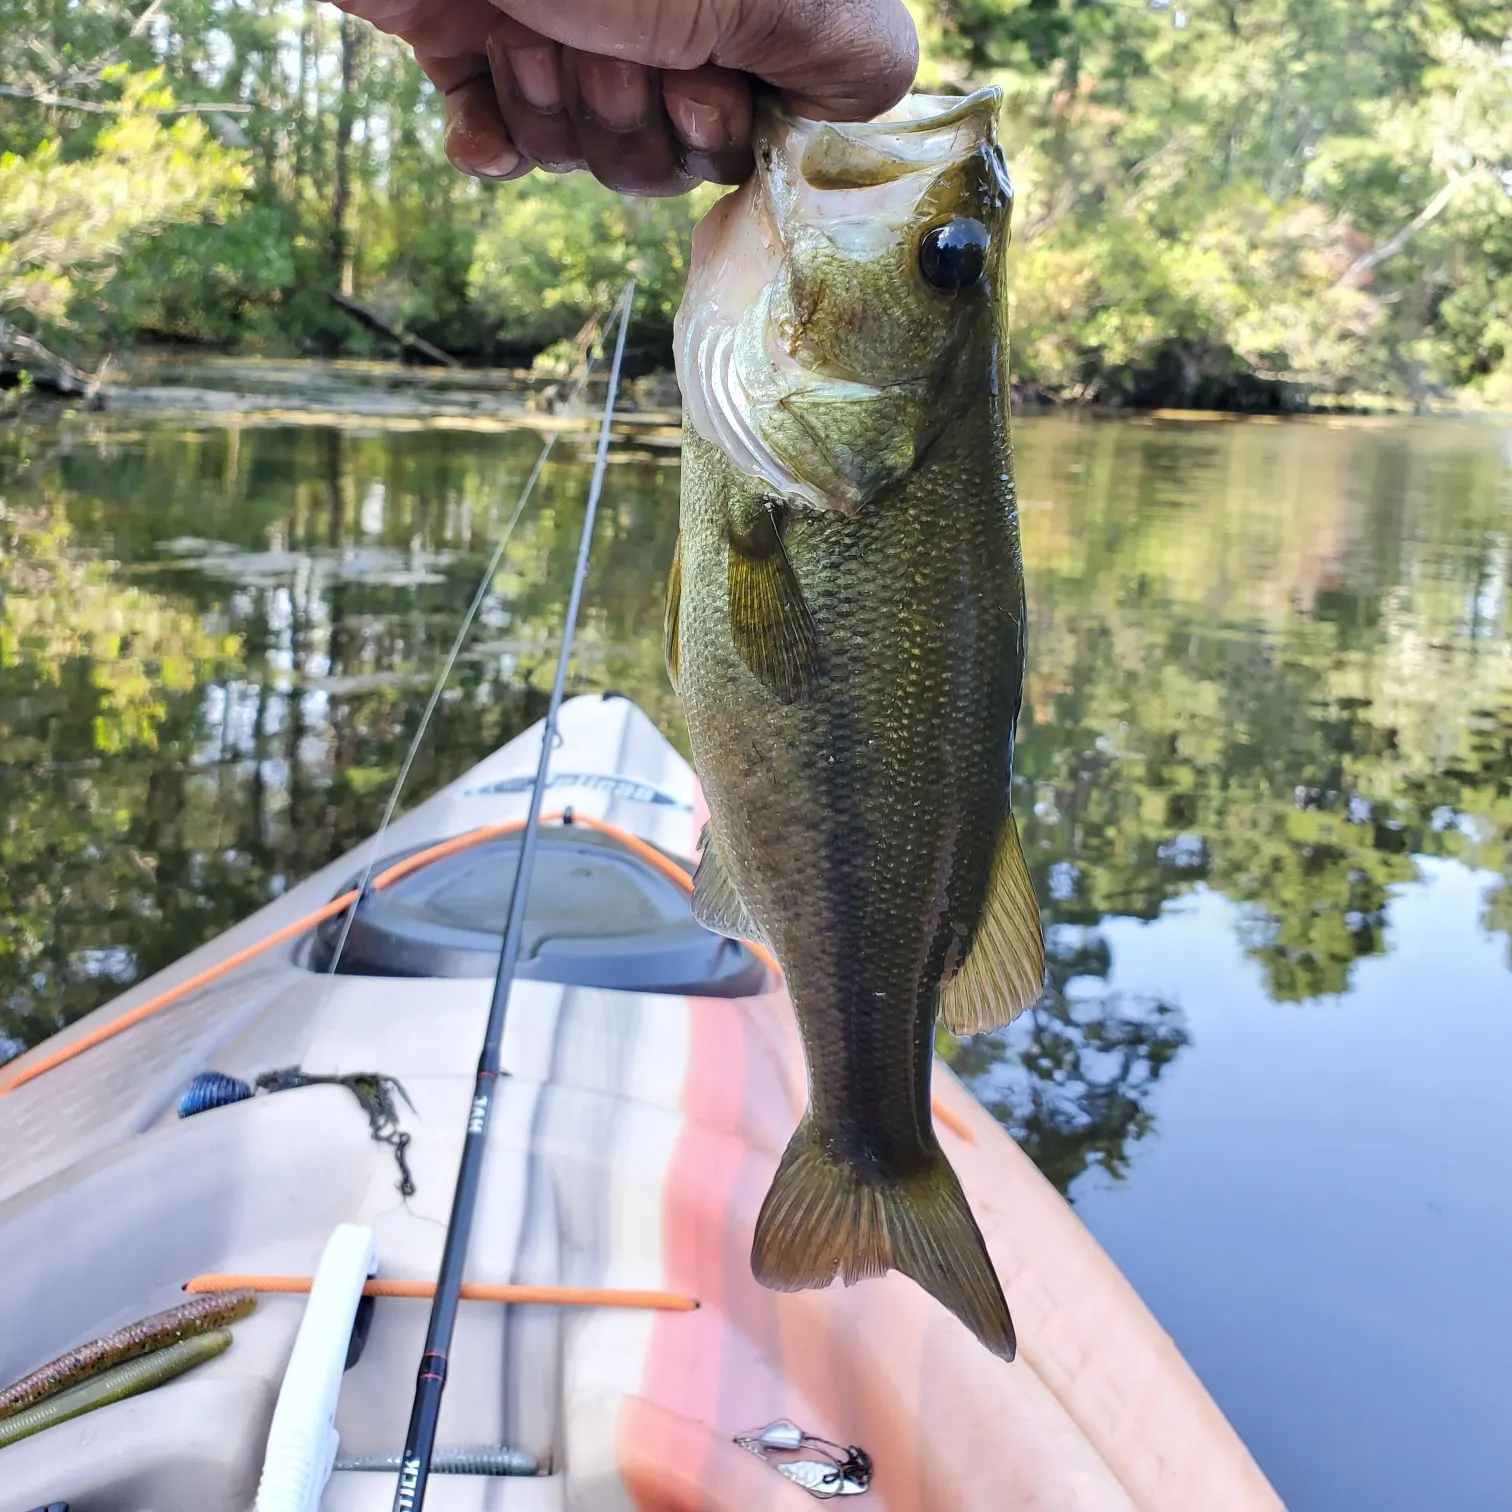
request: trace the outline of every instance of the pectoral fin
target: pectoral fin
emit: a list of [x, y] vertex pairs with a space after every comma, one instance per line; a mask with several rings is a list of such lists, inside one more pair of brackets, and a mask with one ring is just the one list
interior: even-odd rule
[[682, 591], [682, 560], [681, 533], [678, 534], [668, 578], [664, 616], [664, 652], [669, 678], [674, 690], [680, 694], [679, 677], [679, 634]]
[[1022, 852], [1015, 820], [1011, 812], [1004, 815], [982, 910], [960, 969], [940, 986], [939, 1013], [947, 1028], [958, 1034], [985, 1032], [1005, 1025], [1039, 997], [1044, 981], [1044, 955], [1039, 910]]
[[811, 687], [817, 664], [817, 631], [783, 546], [772, 511], [764, 505], [753, 513], [747, 531], [729, 530], [728, 583], [731, 630], [736, 652], [760, 681], [783, 704], [795, 703]]
[[702, 926], [727, 938], [767, 943], [764, 934], [754, 921], [729, 876], [719, 855], [710, 821], [704, 826], [701, 842], [702, 855], [694, 876], [692, 903], [694, 916]]

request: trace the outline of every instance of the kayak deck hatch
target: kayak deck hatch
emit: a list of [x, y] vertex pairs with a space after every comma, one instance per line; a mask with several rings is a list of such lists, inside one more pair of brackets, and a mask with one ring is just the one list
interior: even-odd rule
[[[688, 892], [608, 835], [571, 824], [541, 829], [516, 977], [611, 990], [739, 997], [761, 991], [766, 968], [746, 945], [711, 934], [693, 919]], [[340, 973], [392, 977], [493, 978], [522, 838], [517, 832], [436, 859], [361, 898], [337, 964]], [[319, 925], [306, 963], [312, 971], [327, 972], [343, 928], [342, 914]], [[414, 853], [409, 850], [383, 858], [373, 869], [381, 875]], [[337, 892], [345, 892], [360, 879], [356, 875]]]

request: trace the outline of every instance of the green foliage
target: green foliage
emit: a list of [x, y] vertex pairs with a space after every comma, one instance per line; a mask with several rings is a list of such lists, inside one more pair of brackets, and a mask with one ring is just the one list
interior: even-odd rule
[[176, 225], [133, 245], [108, 286], [108, 305], [98, 299], [80, 321], [104, 339], [130, 337], [221, 343], [277, 338], [279, 309], [297, 274], [297, 259], [287, 234], [287, 222], [275, 206], [252, 202], [214, 229], [198, 223]]
[[1347, 0], [1324, 6], [1285, 0], [1144, 7], [1048, 0], [960, 0], [950, 9], [967, 67], [1004, 85], [1019, 196], [1015, 370], [1020, 379], [1056, 392], [1115, 401], [1284, 404], [1313, 389], [1388, 388], [1421, 397], [1469, 386], [1499, 395], [1506, 383], [1505, 283], [1512, 271], [1512, 7]]
[[681, 298], [692, 226], [717, 195], [708, 187], [681, 199], [634, 200], [612, 194], [584, 175], [555, 179], [538, 177], [494, 191], [477, 238], [469, 285], [474, 306], [502, 343], [534, 350], [571, 337], [590, 317], [608, 308], [629, 276], [637, 279], [641, 335], [670, 344], [672, 321]]
[[68, 156], [61, 136], [44, 136], [29, 152], [0, 154], [0, 313], [23, 313], [36, 321], [65, 325], [76, 303], [101, 289], [115, 273], [127, 245], [167, 226], [225, 217], [251, 179], [241, 155], [210, 140], [203, 122], [190, 117], [168, 124], [159, 113], [172, 109], [173, 99], [156, 74], [130, 74], [120, 65], [104, 71], [101, 82], [121, 88], [117, 107], [82, 156]]
[[[909, 0], [923, 42], [922, 86], [950, 91], [998, 82], [1016, 186], [1014, 376], [1023, 387], [1059, 398], [1121, 403], [1288, 407], [1319, 391], [1386, 390], [1421, 400], [1453, 394], [1512, 404], [1512, 2], [1495, 0]], [[140, 337], [326, 353], [386, 349], [326, 297], [345, 288], [385, 317], [465, 357], [518, 359], [573, 334], [632, 273], [642, 282], [638, 359], [662, 362], [687, 263], [689, 229], [713, 192], [674, 202], [621, 201], [580, 175], [484, 186], [444, 166], [441, 107], [402, 45], [338, 17], [316, 0], [167, 0], [144, 29], [122, 0], [59, 8], [48, 0], [0, 0], [0, 32], [20, 40], [0, 70], [0, 295], [39, 318], [70, 320], [77, 340], [99, 347]], [[41, 252], [14, 225], [21, 204], [30, 226], [45, 204], [64, 241]], [[151, 112], [185, 106], [203, 112], [190, 120]]]

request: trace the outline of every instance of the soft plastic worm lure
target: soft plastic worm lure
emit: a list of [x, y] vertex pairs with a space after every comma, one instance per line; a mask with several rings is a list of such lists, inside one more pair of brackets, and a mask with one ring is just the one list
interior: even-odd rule
[[4, 1422], [16, 1414], [121, 1363], [148, 1354], [175, 1343], [227, 1325], [250, 1314], [256, 1303], [256, 1291], [245, 1288], [231, 1292], [198, 1296], [171, 1309], [147, 1317], [64, 1353], [0, 1392], [0, 1432], [4, 1432]]
[[156, 1387], [224, 1351], [232, 1341], [229, 1330], [222, 1329], [181, 1340], [146, 1356], [119, 1364], [82, 1384], [60, 1393], [0, 1421], [0, 1446], [5, 1446], [96, 1409]]

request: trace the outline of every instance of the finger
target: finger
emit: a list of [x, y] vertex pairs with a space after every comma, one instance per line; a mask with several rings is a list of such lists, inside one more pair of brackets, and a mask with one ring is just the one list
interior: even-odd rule
[[381, 30], [399, 37], [411, 47], [418, 63], [441, 93], [445, 93], [483, 70], [486, 38], [500, 20], [499, 11], [486, 0], [349, 0], [337, 0], [342, 9], [369, 21]]
[[664, 195], [682, 193], [695, 182], [682, 162], [682, 153], [663, 109], [656, 72], [637, 65], [564, 48], [562, 53], [564, 97], [587, 168], [604, 184], [617, 192], [635, 195]]
[[[571, 0], [493, 0], [509, 17], [571, 48], [655, 67], [690, 69], [709, 61], [739, 0]], [[757, 0], [762, 9], [785, 0]]]
[[572, 60], [579, 105], [596, 123], [612, 133], [626, 136], [657, 125], [660, 113], [659, 84], [652, 71], [638, 64], [576, 52]]
[[918, 40], [912, 19], [900, 0], [766, 0], [766, 4], [735, 6], [735, 28], [722, 41], [713, 60], [726, 67], [756, 74], [782, 91], [795, 110], [820, 119], [867, 120], [896, 104], [910, 88], [918, 67]]
[[747, 76], [712, 66], [686, 71], [665, 71], [660, 75], [663, 105], [671, 125], [686, 149], [686, 162], [690, 171], [707, 180], [724, 183], [741, 183], [751, 170], [750, 136], [752, 120], [752, 99]]
[[433, 55], [416, 51], [416, 62], [439, 93], [446, 95], [479, 75], [487, 72], [488, 62], [486, 54], [481, 51], [454, 55]]
[[495, 0], [499, 7], [521, 23], [570, 47], [587, 49], [659, 68], [692, 70], [708, 63], [755, 75], [783, 91], [805, 113], [829, 119], [867, 119], [896, 103], [910, 86], [918, 64], [918, 39], [903, 0], [707, 0], [574, 0]]
[[445, 96], [445, 151], [452, 164], [461, 171], [480, 177], [499, 180], [512, 178], [529, 171], [532, 164], [516, 147], [505, 126], [497, 105], [492, 77], [486, 71], [457, 86]]
[[574, 121], [565, 108], [559, 45], [527, 32], [522, 39], [503, 27], [489, 37], [488, 51], [498, 108], [517, 149], [548, 171], [562, 173], [585, 166]]

